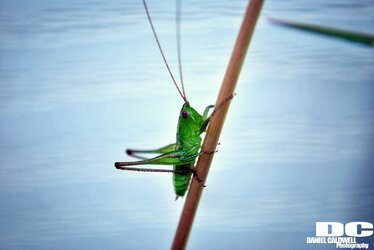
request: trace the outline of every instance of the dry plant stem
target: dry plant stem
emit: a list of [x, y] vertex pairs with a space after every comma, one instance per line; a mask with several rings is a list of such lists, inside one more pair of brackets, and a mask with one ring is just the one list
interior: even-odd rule
[[[231, 56], [229, 64], [226, 71], [216, 103], [216, 107], [221, 104], [224, 100], [233, 95], [237, 82], [253, 32], [263, 4], [263, 0], [251, 0], [248, 6]], [[177, 230], [174, 239], [172, 246], [173, 250], [181, 249], [185, 249], [190, 231], [203, 189], [203, 186], [194, 179], [191, 184], [184, 206]], [[223, 125], [230, 105], [230, 101], [227, 101], [214, 115], [211, 119], [204, 141], [202, 148], [203, 152], [215, 151]], [[214, 154], [202, 154], [199, 158], [196, 166], [196, 170], [200, 179], [206, 181], [209, 170]]]

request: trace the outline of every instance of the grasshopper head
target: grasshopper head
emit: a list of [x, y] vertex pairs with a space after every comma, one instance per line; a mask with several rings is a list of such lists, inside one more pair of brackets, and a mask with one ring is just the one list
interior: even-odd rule
[[180, 124], [183, 124], [189, 126], [190, 128], [198, 130], [201, 126], [203, 122], [203, 117], [193, 108], [192, 108], [188, 102], [185, 102], [180, 112], [179, 120]]

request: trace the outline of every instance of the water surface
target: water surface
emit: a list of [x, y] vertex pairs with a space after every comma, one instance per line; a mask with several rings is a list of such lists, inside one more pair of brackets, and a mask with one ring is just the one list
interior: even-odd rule
[[[141, 1], [108, 1], [104, 3], [93, 1], [1, 1], [0, 9], [0, 249], [50, 249], [56, 247], [70, 249], [161, 249], [170, 248], [184, 200], [174, 201], [171, 175], [120, 172], [114, 169], [113, 161], [130, 160], [124, 153], [125, 148], [154, 148], [174, 142], [177, 119], [182, 102], [171, 82], [153, 39]], [[332, 1], [267, 1], [264, 6], [225, 126], [198, 212], [189, 243], [190, 249], [245, 249], [251, 248], [303, 249], [311, 246], [305, 245], [305, 237], [314, 235], [315, 221], [374, 221], [372, 211], [374, 196], [373, 180], [374, 110], [374, 51], [370, 48], [328, 39], [271, 25], [265, 17], [276, 17], [327, 25], [374, 34], [374, 4], [370, 1]], [[201, 111], [208, 105], [214, 103], [246, 5], [245, 1], [190, 1], [183, 4], [182, 53], [187, 96], [192, 105]], [[166, 54], [175, 74], [177, 69], [174, 18], [174, 2], [149, 1], [149, 7]]]

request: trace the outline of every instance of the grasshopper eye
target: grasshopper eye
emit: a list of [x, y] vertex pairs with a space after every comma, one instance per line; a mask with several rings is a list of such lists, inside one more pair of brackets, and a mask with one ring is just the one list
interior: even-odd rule
[[182, 114], [183, 118], [188, 118], [189, 113], [186, 111], [182, 111]]

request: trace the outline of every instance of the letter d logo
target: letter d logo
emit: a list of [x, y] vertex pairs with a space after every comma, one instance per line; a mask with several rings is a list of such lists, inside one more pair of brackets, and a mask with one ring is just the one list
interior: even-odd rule
[[343, 236], [344, 234], [344, 224], [343, 224], [339, 222], [316, 222], [316, 236]]

